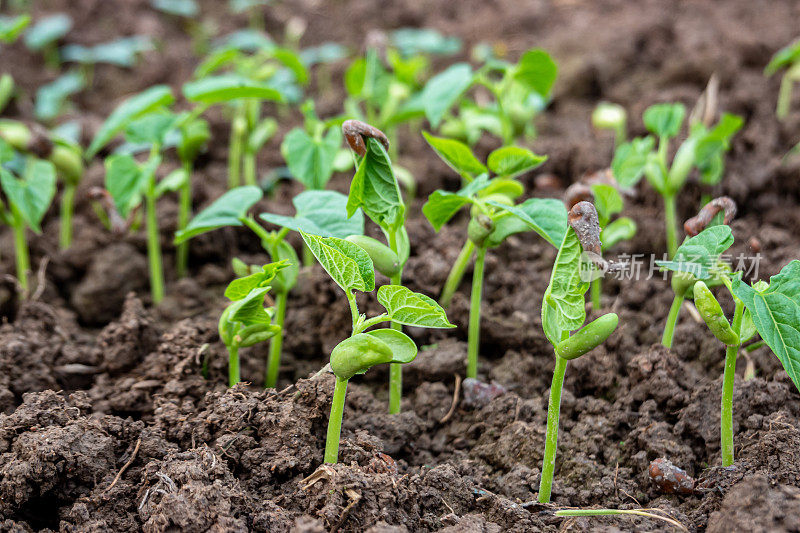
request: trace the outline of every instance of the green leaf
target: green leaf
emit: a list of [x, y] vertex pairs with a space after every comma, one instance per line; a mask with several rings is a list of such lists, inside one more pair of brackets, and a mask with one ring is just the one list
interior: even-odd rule
[[724, 113], [715, 127], [713, 128], [699, 140], [695, 148], [695, 161], [698, 166], [702, 167], [713, 158], [728, 150], [730, 145], [730, 139], [742, 128], [744, 121], [742, 117], [728, 113]]
[[366, 142], [367, 152], [359, 164], [352, 181], [348, 197], [347, 210], [348, 216], [352, 216], [359, 207], [367, 216], [384, 229], [391, 229], [402, 225], [405, 208], [397, 181], [394, 175], [390, 159], [382, 144], [373, 138], [367, 138]]
[[230, 300], [235, 301], [243, 299], [255, 288], [264, 287], [273, 280], [280, 271], [290, 266], [286, 260], [282, 260], [262, 266], [261, 271], [233, 280], [227, 287], [224, 294]]
[[392, 355], [391, 363], [399, 363], [404, 364], [412, 362], [415, 358], [417, 354], [417, 348], [415, 343], [406, 335], [400, 331], [392, 329], [378, 329], [366, 332], [367, 335], [370, 335], [380, 340], [390, 347]]
[[10, 204], [16, 207], [26, 224], [37, 233], [41, 233], [41, 222], [54, 197], [56, 188], [56, 173], [54, 165], [48, 161], [33, 159], [29, 159], [24, 171], [22, 179], [18, 179], [5, 169], [0, 169], [0, 184]]
[[243, 298], [234, 302], [230, 305], [229, 320], [233, 322], [239, 322], [245, 325], [260, 324], [271, 324], [271, 319], [264, 306], [264, 299], [270, 287], [255, 288]]
[[779, 359], [798, 390], [800, 390], [800, 261], [795, 260], [784, 266], [779, 274], [772, 276], [768, 287], [761, 291], [749, 286], [736, 277], [732, 281], [732, 293], [741, 300], [752, 315], [753, 322], [761, 337]]
[[135, 66], [138, 53], [153, 49], [153, 41], [147, 36], [133, 36], [114, 40], [91, 47], [86, 47], [79, 45], [66, 45], [60, 49], [62, 60], [66, 62], [75, 62], [85, 64], [105, 63], [121, 67], [128, 68]]
[[598, 213], [601, 223], [603, 227], [613, 215], [622, 211], [623, 207], [623, 200], [616, 188], [610, 185], [604, 184], [593, 184], [591, 187], [594, 198], [594, 204]]
[[686, 110], [685, 106], [679, 103], [673, 104], [666, 103], [654, 105], [646, 109], [643, 115], [644, 124], [647, 129], [658, 136], [670, 138], [677, 136], [679, 132], [685, 116]]
[[106, 188], [109, 192], [119, 213], [123, 218], [127, 218], [131, 211], [141, 203], [142, 197], [147, 180], [147, 175], [131, 155], [112, 155], [105, 160], [106, 175], [105, 180]]
[[451, 55], [457, 53], [461, 48], [462, 44], [460, 38], [449, 36], [445, 36], [433, 29], [429, 28], [412, 28], [401, 28], [392, 32], [390, 37], [392, 45], [396, 47], [404, 57], [409, 57], [421, 54], [428, 54]]
[[368, 292], [374, 290], [374, 270], [372, 262], [367, 252], [357, 245], [344, 240], [332, 237], [321, 237], [300, 231], [306, 244], [323, 267], [337, 284], [346, 292], [353, 290]]
[[603, 251], [610, 249], [618, 243], [625, 240], [630, 240], [636, 234], [637, 226], [633, 220], [627, 217], [621, 217], [613, 221], [603, 228], [600, 235], [601, 243], [601, 247]]
[[485, 189], [481, 190], [478, 196], [481, 198], [487, 198], [492, 197], [495, 195], [500, 195], [504, 196], [510, 200], [514, 200], [520, 197], [524, 192], [524, 186], [513, 179], [503, 178], [493, 178]]
[[25, 36], [25, 44], [30, 50], [37, 51], [65, 36], [71, 30], [73, 22], [70, 16], [64, 13], [59, 13], [54, 15], [41, 19], [33, 26], [28, 30]]
[[537, 167], [547, 160], [547, 156], [540, 156], [535, 154], [529, 150], [514, 146], [506, 146], [495, 150], [488, 155], [487, 164], [490, 170], [499, 176], [506, 178], [512, 178]]
[[437, 128], [444, 115], [456, 102], [472, 83], [473, 77], [472, 69], [468, 63], [456, 63], [430, 79], [425, 86], [422, 92], [422, 98], [425, 114], [432, 127]]
[[13, 43], [31, 22], [31, 18], [30, 15], [24, 14], [14, 17], [4, 16], [0, 16], [0, 41], [9, 44]]
[[764, 70], [764, 74], [768, 76], [772, 75], [782, 68], [789, 66], [796, 62], [800, 61], [800, 38], [775, 53]]
[[361, 210], [357, 210], [352, 217], [346, 217], [346, 211], [347, 197], [336, 191], [327, 191], [311, 190], [305, 191], [294, 197], [292, 201], [296, 210], [295, 216], [291, 217], [269, 213], [261, 213], [260, 218], [267, 222], [297, 231], [301, 231], [323, 237], [335, 237], [343, 239], [351, 235], [362, 235], [364, 231], [364, 218]]
[[456, 193], [438, 190], [431, 194], [422, 209], [423, 213], [437, 232], [464, 206], [474, 202], [473, 197], [479, 192], [489, 186], [491, 182], [486, 174], [482, 174], [466, 186]]
[[200, 9], [195, 0], [151, 0], [152, 7], [167, 14], [189, 18], [196, 17], [199, 13]]
[[47, 122], [56, 118], [62, 112], [65, 103], [70, 96], [78, 92], [84, 88], [86, 84], [84, 76], [80, 73], [76, 71], [71, 71], [61, 76], [52, 82], [42, 86], [37, 90], [34, 113], [38, 119]]
[[126, 100], [113, 111], [95, 136], [87, 151], [87, 157], [91, 158], [117, 134], [124, 129], [133, 120], [161, 107], [169, 105], [173, 102], [174, 98], [169, 87], [163, 85], [159, 85], [150, 88]]
[[270, 117], [265, 118], [253, 129], [248, 138], [247, 145], [248, 150], [255, 153], [261, 150], [265, 143], [277, 133], [278, 127], [277, 121]]
[[541, 49], [531, 49], [524, 53], [517, 66], [514, 78], [544, 97], [548, 96], [557, 76], [558, 69], [556, 64], [550, 55], [545, 51]]
[[432, 328], [451, 328], [455, 326], [448, 321], [445, 311], [432, 299], [422, 294], [413, 292], [408, 288], [398, 285], [385, 285], [378, 288], [377, 296], [378, 302], [385, 307], [391, 320], [404, 325]]
[[281, 150], [293, 176], [308, 189], [324, 189], [333, 173], [333, 166], [338, 150], [342, 143], [342, 134], [339, 127], [331, 127], [325, 136], [319, 139], [312, 138], [303, 128], [295, 128], [286, 135], [281, 146]]
[[459, 141], [442, 137], [436, 137], [424, 131], [422, 133], [428, 143], [442, 160], [451, 168], [463, 176], [471, 179], [480, 174], [487, 172], [486, 168], [474, 155], [469, 147]]
[[263, 82], [255, 81], [239, 75], [231, 74], [226, 74], [215, 76], [209, 76], [199, 80], [183, 84], [183, 93], [188, 101], [212, 105], [240, 98], [256, 98], [270, 101], [283, 102], [284, 98], [281, 92]]
[[637, 184], [643, 175], [648, 156], [653, 150], [655, 142], [652, 137], [648, 136], [643, 138], [636, 138], [619, 146], [616, 150], [611, 166], [612, 172], [620, 186], [627, 188], [632, 187]]
[[714, 277], [719, 257], [724, 252], [733, 244], [734, 240], [730, 227], [726, 225], [718, 225], [706, 228], [696, 236], [686, 239], [679, 247], [671, 261], [656, 261], [657, 265], [673, 272], [684, 272], [694, 275], [697, 279], [706, 280]]
[[126, 140], [131, 143], [152, 145], [153, 144], [163, 144], [167, 133], [171, 130], [177, 119], [177, 116], [164, 110], [158, 110], [151, 113], [148, 113], [132, 121], [126, 126], [125, 131]]
[[173, 192], [177, 191], [183, 187], [189, 179], [189, 176], [185, 169], [181, 168], [171, 172], [156, 184], [155, 193], [157, 199], [167, 192]]
[[568, 228], [555, 261], [549, 284], [545, 292], [542, 307], [542, 321], [545, 334], [552, 345], [557, 346], [563, 339], [566, 333], [578, 329], [585, 322], [585, 294], [589, 284], [581, 279], [581, 255], [583, 251], [577, 236], [572, 228]]
[[[526, 224], [529, 228], [537, 233], [552, 245], [557, 247], [564, 240], [564, 236], [567, 231], [567, 212], [562, 201], [554, 199], [530, 198], [521, 204], [514, 206], [510, 206], [494, 201], [486, 201], [490, 205], [511, 214]], [[490, 238], [490, 242], [494, 242], [494, 239]]]
[[263, 194], [262, 190], [256, 186], [244, 186], [229, 190], [191, 220], [186, 228], [176, 233], [175, 244], [179, 244], [197, 235], [226, 226], [242, 226], [243, 224], [240, 219], [245, 217], [248, 210], [262, 198]]
[[368, 332], [356, 334], [339, 343], [332, 351], [330, 363], [332, 371], [339, 379], [349, 379], [357, 374], [363, 374], [370, 368], [379, 364], [392, 363], [407, 363], [413, 361], [417, 354], [416, 344], [406, 335], [399, 331], [391, 329], [379, 329]]

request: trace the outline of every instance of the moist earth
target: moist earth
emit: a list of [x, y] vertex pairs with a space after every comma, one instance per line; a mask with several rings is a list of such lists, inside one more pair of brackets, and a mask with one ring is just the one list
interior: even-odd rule
[[[265, 345], [243, 351], [242, 376], [248, 383], [227, 389], [226, 353], [215, 329], [234, 255], [250, 262], [266, 261], [257, 239], [245, 231], [221, 230], [192, 240], [192, 276], [175, 280], [171, 242], [177, 206], [174, 198], [165, 198], [159, 206], [169, 296], [155, 309], [149, 303], [145, 241], [141, 233], [118, 238], [104, 232], [84, 193], [104, 180], [102, 162], [95, 161], [78, 190], [75, 246], [57, 252], [57, 219], [47, 218], [43, 235], [31, 238], [35, 297], [17, 304], [10, 231], [1, 232], [0, 334], [0, 531], [256, 531], [289, 532], [356, 531], [673, 531], [665, 522], [640, 518], [556, 518], [552, 510], [564, 507], [656, 508], [693, 531], [800, 531], [800, 396], [774, 355], [760, 348], [739, 361], [734, 399], [735, 465], [720, 468], [719, 415], [723, 349], [704, 327], [684, 312], [671, 351], [658, 344], [672, 293], [663, 278], [606, 280], [602, 305], [620, 314], [620, 327], [602, 347], [569, 364], [563, 397], [553, 506], [536, 504], [553, 355], [541, 329], [540, 304], [556, 251], [531, 234], [516, 235], [487, 256], [481, 331], [480, 384], [455, 385], [465, 365], [470, 271], [448, 310], [456, 331], [409, 330], [423, 350], [404, 373], [403, 414], [387, 416], [386, 368], [377, 368], [350, 383], [338, 465], [321, 464], [333, 383], [331, 374], [317, 374], [351, 320], [338, 289], [318, 266], [304, 269], [290, 299], [279, 387], [263, 390]], [[632, 135], [642, 135], [641, 112], [655, 101], [680, 101], [691, 107], [714, 72], [720, 78], [720, 108], [745, 116], [746, 126], [734, 139], [722, 184], [708, 191], [691, 182], [681, 197], [680, 217], [691, 217], [702, 193], [729, 194], [739, 203], [733, 254], [760, 252], [759, 277], [767, 278], [800, 254], [799, 159], [784, 158], [800, 132], [798, 114], [781, 124], [773, 118], [778, 79], [763, 78], [762, 70], [772, 53], [796, 36], [800, 7], [795, 1], [738, 0], [673, 4], [656, 1], [481, 2], [347, 0], [334, 4], [306, 1], [274, 3], [267, 11], [267, 31], [279, 36], [287, 19], [299, 13], [309, 22], [304, 46], [334, 40], [360, 50], [368, 30], [427, 25], [462, 38], [468, 47], [485, 40], [514, 57], [534, 45], [550, 50], [561, 67], [553, 101], [538, 120], [534, 151], [550, 156], [547, 164], [522, 179], [531, 195], [559, 197], [570, 183], [609, 164], [613, 139], [593, 132], [588, 119], [598, 100], [611, 100], [628, 108]], [[150, 34], [167, 44], [130, 71], [98, 66], [92, 88], [78, 95], [71, 117], [80, 121], [87, 141], [120, 99], [157, 82], [179, 87], [198, 62], [180, 20], [158, 15], [145, 0], [59, 2], [33, 6], [34, 15], [67, 10], [76, 21], [67, 41], [92, 45], [121, 35]], [[420, 192], [409, 213], [412, 253], [403, 278], [411, 289], [436, 296], [466, 236], [464, 217], [437, 234], [420, 213], [423, 199], [436, 188], [456, 188], [458, 181], [417, 136], [401, 131], [400, 161], [417, 176]], [[640, 227], [636, 238], [618, 247], [618, 254], [664, 253], [660, 199], [643, 186], [625, 208]], [[200, 209], [225, 191], [226, 119], [210, 114], [215, 141], [195, 172], [194, 206]], [[5, 47], [0, 62], [27, 95], [57, 75], [21, 45]], [[650, 461], [664, 457], [696, 480], [690, 494], [666, 494], [647, 475]], [[224, 33], [247, 24], [227, 13], [224, 2], [204, 1], [202, 13]], [[341, 109], [343, 65], [335, 65], [335, 88], [320, 94], [317, 106], [323, 117]], [[284, 182], [257, 208], [283, 213], [300, 185]], [[258, 163], [264, 171], [283, 165], [277, 140], [265, 147]], [[31, 119], [33, 110], [24, 97], [8, 111], [11, 117]], [[330, 186], [345, 193], [350, 176], [336, 175]], [[281, 121], [281, 134], [302, 121], [298, 113]], [[374, 300], [359, 301], [368, 313], [380, 309]], [[490, 141], [478, 146], [481, 157], [497, 145]]]

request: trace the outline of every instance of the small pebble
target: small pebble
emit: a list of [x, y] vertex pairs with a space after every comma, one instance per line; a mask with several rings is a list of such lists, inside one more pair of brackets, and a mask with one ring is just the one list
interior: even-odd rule
[[650, 463], [649, 470], [650, 477], [662, 492], [669, 494], [691, 494], [694, 492], [695, 482], [693, 478], [686, 473], [686, 471], [676, 466], [665, 458], [658, 458]]
[[463, 381], [462, 387], [463, 389], [463, 397], [462, 404], [466, 406], [479, 409], [489, 404], [494, 399], [506, 393], [507, 389], [495, 382], [489, 383], [482, 382], [474, 378], [468, 378]]

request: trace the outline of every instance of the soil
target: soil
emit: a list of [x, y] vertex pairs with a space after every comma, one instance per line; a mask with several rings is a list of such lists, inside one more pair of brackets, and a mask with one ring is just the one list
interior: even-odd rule
[[[349, 309], [320, 267], [305, 268], [290, 301], [279, 387], [262, 389], [266, 346], [243, 351], [243, 384], [227, 389], [227, 358], [216, 329], [232, 257], [264, 261], [258, 241], [248, 232], [230, 229], [205, 235], [191, 242], [191, 278], [175, 280], [171, 236], [175, 228], [176, 199], [164, 198], [159, 207], [168, 282], [168, 297], [157, 308], [149, 304], [145, 242], [141, 233], [119, 238], [105, 232], [85, 198], [88, 187], [103, 184], [102, 161], [93, 161], [79, 189], [74, 247], [57, 252], [57, 219], [50, 214], [43, 234], [30, 238], [34, 269], [47, 257], [34, 300], [17, 304], [10, 231], [1, 232], [0, 314], [0, 531], [259, 531], [282, 532], [365, 531], [673, 531], [665, 522], [639, 518], [556, 518], [555, 507], [658, 508], [693, 531], [799, 531], [800, 519], [800, 394], [767, 348], [750, 354], [754, 377], [744, 380], [745, 362], [739, 364], [734, 400], [735, 465], [720, 468], [719, 413], [723, 350], [704, 328], [684, 312], [672, 351], [658, 344], [672, 293], [662, 278], [606, 281], [603, 306], [620, 314], [620, 328], [601, 348], [569, 364], [563, 397], [553, 507], [534, 504], [540, 473], [553, 354], [541, 330], [539, 308], [556, 250], [529, 234], [514, 236], [487, 256], [479, 377], [491, 390], [470, 383], [450, 417], [456, 379], [465, 366], [470, 274], [447, 313], [460, 328], [450, 332], [410, 329], [409, 334], [424, 348], [404, 373], [403, 413], [386, 416], [388, 370], [380, 367], [350, 382], [339, 465], [321, 466], [333, 378], [317, 372], [349, 326]], [[773, 114], [779, 81], [761, 75], [772, 53], [795, 37], [800, 6], [795, 0], [728, 0], [723, 2], [599, 1], [337, 1], [275, 2], [265, 10], [267, 31], [279, 37], [288, 18], [300, 14], [308, 23], [304, 46], [335, 40], [358, 50], [368, 30], [427, 25], [463, 38], [467, 47], [486, 40], [513, 57], [535, 45], [551, 51], [561, 68], [553, 102], [537, 121], [539, 135], [531, 147], [550, 158], [541, 169], [522, 178], [532, 195], [557, 196], [584, 173], [608, 166], [612, 140], [591, 130], [589, 115], [598, 100], [611, 100], [628, 108], [632, 135], [645, 133], [638, 117], [653, 102], [677, 100], [691, 107], [713, 72], [720, 78], [720, 107], [744, 116], [747, 125], [734, 140], [723, 183], [709, 192], [692, 182], [681, 196], [680, 217], [691, 217], [702, 192], [730, 194], [739, 204], [733, 254], [761, 251], [760, 276], [765, 279], [800, 254], [800, 161], [782, 158], [798, 139], [800, 113], [779, 124]], [[92, 88], [78, 96], [70, 116], [81, 122], [87, 140], [122, 98], [157, 82], [179, 87], [198, 62], [182, 22], [156, 13], [146, 0], [55, 0], [33, 6], [34, 15], [68, 10], [76, 22], [66, 42], [93, 45], [121, 35], [149, 34], [162, 43], [133, 70], [98, 66]], [[436, 296], [463, 242], [465, 219], [436, 234], [422, 216], [416, 199], [408, 222], [413, 252], [403, 277], [411, 289]], [[664, 253], [660, 200], [643, 186], [625, 210], [640, 226], [635, 240], [619, 246], [619, 253]], [[194, 204], [201, 209], [225, 190], [226, 127], [223, 117], [210, 114], [215, 142], [196, 170]], [[401, 135], [400, 161], [420, 179], [419, 198], [458, 182], [416, 135]], [[58, 75], [21, 45], [4, 47], [0, 63], [28, 96]], [[696, 480], [690, 494], [667, 494], [648, 475], [649, 462], [663, 456]], [[247, 20], [228, 15], [224, 2], [203, 1], [203, 21], [223, 33], [245, 26]], [[300, 186], [283, 182], [258, 207], [282, 213]], [[335, 88], [317, 96], [323, 116], [340, 110], [342, 65], [334, 66]], [[283, 165], [276, 140], [264, 148], [259, 164], [264, 171]], [[23, 97], [6, 112], [14, 118], [32, 119], [31, 99]], [[560, 189], [536, 189], [537, 177], [547, 174], [557, 179]], [[350, 176], [336, 175], [330, 186], [346, 192]], [[281, 122], [282, 133], [302, 121], [296, 112]], [[377, 311], [377, 302], [364, 298], [363, 310]], [[482, 156], [495, 146], [481, 144]]]

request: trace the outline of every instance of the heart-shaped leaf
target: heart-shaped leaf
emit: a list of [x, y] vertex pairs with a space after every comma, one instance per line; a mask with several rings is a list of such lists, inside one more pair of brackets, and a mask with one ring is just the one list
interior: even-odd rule
[[456, 63], [430, 79], [423, 89], [421, 98], [423, 102], [425, 114], [432, 127], [436, 128], [445, 114], [456, 102], [472, 83], [473, 77], [472, 69], [468, 63]]
[[529, 150], [514, 146], [506, 146], [498, 149], [489, 154], [487, 161], [488, 168], [500, 177], [508, 178], [512, 178], [537, 167], [547, 160], [547, 156], [540, 156], [535, 154]]
[[474, 155], [469, 147], [459, 141], [442, 137], [437, 137], [423, 131], [422, 133], [428, 143], [442, 160], [451, 168], [467, 179], [472, 180], [478, 175], [487, 172], [486, 166], [481, 163]]
[[559, 246], [562, 241], [567, 230], [567, 213], [566, 209], [561, 201], [554, 199], [531, 198], [518, 205], [512, 206], [494, 201], [487, 201], [487, 204], [511, 214], [527, 224], [529, 228], [537, 233], [554, 246]]
[[215, 76], [210, 76], [184, 84], [183, 93], [187, 100], [205, 104], [216, 104], [240, 98], [255, 98], [283, 103], [284, 99], [282, 93], [266, 83], [252, 80], [235, 74], [226, 74]]
[[404, 325], [434, 328], [451, 328], [455, 326], [448, 321], [446, 314], [439, 304], [429, 297], [422, 294], [416, 293], [405, 287], [398, 285], [385, 285], [378, 288], [377, 297], [379, 303], [385, 307], [391, 320]]
[[34, 159], [30, 159], [26, 165], [22, 179], [18, 179], [5, 169], [0, 169], [0, 184], [9, 202], [20, 214], [22, 218], [29, 227], [37, 233], [41, 233], [41, 221], [50, 205], [55, 194], [56, 174], [54, 165], [48, 161]]
[[368, 292], [374, 290], [374, 267], [368, 254], [364, 249], [353, 243], [334, 237], [321, 237], [300, 231], [306, 244], [323, 267], [337, 284], [346, 292], [353, 290]]
[[229, 190], [191, 220], [186, 228], [176, 233], [175, 244], [179, 244], [197, 235], [225, 226], [242, 226], [241, 218], [245, 217], [248, 210], [262, 198], [263, 193], [259, 187], [253, 186], [244, 186]]
[[323, 189], [333, 174], [333, 166], [338, 150], [342, 143], [342, 136], [340, 128], [334, 127], [329, 129], [325, 136], [319, 139], [312, 138], [303, 128], [295, 128], [286, 135], [282, 144], [281, 149], [290, 171], [294, 177], [309, 189]]
[[347, 197], [336, 191], [309, 190], [301, 193], [294, 197], [292, 201], [296, 210], [295, 217], [266, 213], [261, 213], [260, 218], [267, 222], [297, 231], [302, 231], [307, 233], [324, 237], [337, 237], [343, 239], [351, 235], [362, 235], [364, 231], [364, 219], [362, 211], [358, 210], [350, 217], [346, 216]]
[[657, 265], [673, 272], [684, 272], [690, 274], [701, 280], [706, 280], [714, 277], [720, 255], [733, 245], [734, 239], [730, 227], [726, 225], [709, 226], [697, 235], [687, 239], [679, 247], [671, 261], [656, 261]]

